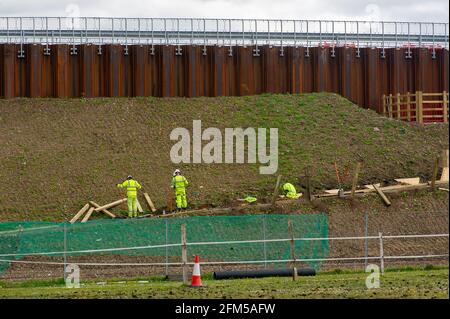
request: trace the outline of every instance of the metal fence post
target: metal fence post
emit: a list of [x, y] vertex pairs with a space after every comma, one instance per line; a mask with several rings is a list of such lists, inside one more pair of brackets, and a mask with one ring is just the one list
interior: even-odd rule
[[365, 265], [364, 269], [368, 268], [367, 267], [368, 261], [368, 227], [368, 214], [369, 213], [365, 212], [365, 246], [364, 248], [365, 252]]
[[384, 275], [384, 253], [383, 240], [383, 236], [381, 232], [379, 232], [379, 240], [380, 258], [381, 274]]
[[267, 268], [267, 259], [266, 242], [266, 216], [264, 213], [262, 221], [263, 231], [263, 245], [264, 263], [264, 268]]
[[181, 226], [181, 236], [182, 260], [182, 268], [183, 282], [184, 284], [188, 284], [187, 267], [187, 250], [186, 231], [186, 226], [187, 225], [183, 224]]
[[67, 249], [67, 224], [68, 223], [64, 222], [64, 228], [63, 226], [64, 231], [63, 238], [63, 253], [64, 263], [63, 268], [64, 266], [63, 272], [64, 280], [66, 279], [66, 275], [67, 257], [66, 253]]
[[168, 276], [168, 244], [168, 222], [167, 217], [165, 221], [166, 232], [166, 236], [165, 243], [166, 241], [165, 254], [166, 255], [165, 258], [166, 263], [165, 268], [165, 273], [166, 279]]

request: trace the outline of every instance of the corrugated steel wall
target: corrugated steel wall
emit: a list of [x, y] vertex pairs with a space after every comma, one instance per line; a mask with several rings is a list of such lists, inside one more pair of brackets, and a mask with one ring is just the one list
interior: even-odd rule
[[25, 58], [18, 58], [19, 44], [0, 44], [0, 96], [4, 98], [25, 97], [98, 97], [151, 96], [170, 97], [179, 96], [192, 97], [201, 96], [248, 95], [266, 93], [336, 92], [359, 105], [381, 111], [381, 95], [421, 91], [426, 92], [441, 92], [449, 88], [448, 62], [449, 58], [448, 50], [437, 50], [435, 60], [428, 49], [413, 48], [411, 59], [405, 58], [407, 49], [385, 49], [385, 58], [381, 58], [381, 49], [361, 48], [359, 58], [356, 48], [337, 47], [332, 57], [332, 48], [309, 47], [309, 57], [306, 56], [306, 48], [259, 46], [259, 55], [255, 57], [255, 47], [231, 47], [208, 46], [181, 46], [181, 54], [177, 54], [177, 46], [154, 45], [152, 53], [152, 46], [94, 45], [76, 45], [76, 55], [71, 45], [50, 45], [50, 54], [44, 54], [45, 45], [33, 44], [24, 44]]

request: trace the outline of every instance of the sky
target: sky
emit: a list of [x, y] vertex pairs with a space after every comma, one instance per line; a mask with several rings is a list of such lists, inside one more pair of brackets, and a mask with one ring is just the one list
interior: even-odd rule
[[371, 0], [367, 1], [351, 0], [281, 0], [277, 1], [271, 0], [160, 0], [77, 0], [0, 0], [0, 16], [89, 16], [112, 17], [151, 17], [158, 18], [162, 17], [225, 18], [233, 18], [288, 19], [304, 19], [349, 20], [384, 21], [449, 22], [449, 0]]

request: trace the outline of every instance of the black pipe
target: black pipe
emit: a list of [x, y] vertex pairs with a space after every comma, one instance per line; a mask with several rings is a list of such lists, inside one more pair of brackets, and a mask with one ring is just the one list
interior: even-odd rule
[[[249, 278], [256, 278], [267, 277], [280, 276], [287, 277], [293, 275], [293, 269], [262, 269], [258, 270], [245, 270], [231, 271], [213, 272], [213, 279], [219, 280], [222, 279]], [[303, 269], [297, 269], [297, 274], [300, 276], [314, 276], [316, 273], [314, 269], [310, 268]]]

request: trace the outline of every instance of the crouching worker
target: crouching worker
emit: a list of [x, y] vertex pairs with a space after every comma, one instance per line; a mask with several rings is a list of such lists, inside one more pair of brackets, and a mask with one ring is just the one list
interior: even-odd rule
[[188, 181], [185, 177], [181, 175], [181, 171], [178, 169], [176, 169], [173, 174], [173, 176], [171, 186], [175, 191], [177, 209], [179, 210], [187, 208], [186, 189], [188, 185]]
[[289, 183], [286, 183], [282, 185], [282, 191], [287, 198], [296, 199], [298, 199], [303, 194], [297, 192], [293, 184]]
[[127, 197], [128, 213], [128, 217], [131, 218], [136, 217], [138, 216], [137, 209], [137, 190], [141, 189], [141, 185], [135, 180], [133, 178], [130, 174], [123, 183], [117, 185], [118, 188], [126, 188], [127, 190]]

